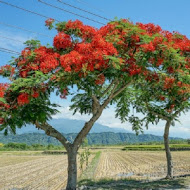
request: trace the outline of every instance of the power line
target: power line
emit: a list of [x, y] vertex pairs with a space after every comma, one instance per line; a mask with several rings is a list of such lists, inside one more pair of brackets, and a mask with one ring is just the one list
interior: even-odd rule
[[94, 9], [99, 11], [104, 12], [104, 11], [98, 8], [93, 6], [89, 3], [79, 0], [75, 0], [78, 2], [82, 4], [84, 4], [88, 6], [88, 7], [92, 7]]
[[95, 22], [102, 25], [105, 25], [105, 23], [100, 22], [89, 18], [78, 14], [72, 12], [64, 9], [56, 6], [42, 1], [43, 0], [37, 0], [40, 2], [47, 5], [48, 6], [58, 9], [63, 10], [61, 11], [67, 12], [74, 15], [78, 16], [82, 18], [84, 18], [91, 21]]
[[109, 19], [104, 17], [91, 12], [80, 8], [70, 4], [64, 2], [60, 0], [56, 0], [59, 2], [63, 4], [71, 7], [79, 10], [87, 13], [95, 16], [103, 19], [108, 21], [112, 21]]
[[15, 54], [19, 55], [18, 54], [20, 55], [20, 53], [16, 51], [4, 48], [0, 47], [0, 51], [3, 52], [8, 53]]
[[[23, 10], [23, 11], [31, 13], [42, 17], [47, 19], [50, 18], [46, 16], [41, 14], [27, 9], [14, 5], [0, 0], [0, 3], [7, 4], [5, 5], [11, 6], [18, 9]], [[61, 21], [59, 21], [55, 19], [54, 18], [55, 21], [59, 22]]]
[[24, 43], [24, 41], [16, 40], [15, 39], [3, 36], [0, 35], [0, 38], [2, 38], [14, 41], [21, 43]]
[[20, 30], [32, 33], [42, 36], [47, 37], [52, 37], [41, 33], [35, 32], [31, 30], [30, 30], [20, 27], [13, 25], [8, 24], [1, 22], [0, 23], [0, 24], [11, 28], [15, 28]]

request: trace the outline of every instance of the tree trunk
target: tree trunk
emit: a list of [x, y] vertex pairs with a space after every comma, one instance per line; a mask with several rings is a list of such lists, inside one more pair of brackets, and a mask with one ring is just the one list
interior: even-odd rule
[[71, 147], [71, 148], [67, 150], [68, 158], [68, 174], [67, 185], [66, 190], [76, 190], [77, 180], [77, 149], [76, 149], [73, 147]]
[[164, 139], [165, 150], [166, 154], [167, 162], [167, 174], [166, 178], [173, 178], [173, 163], [171, 154], [169, 144], [169, 130], [171, 123], [171, 121], [167, 121], [165, 126]]

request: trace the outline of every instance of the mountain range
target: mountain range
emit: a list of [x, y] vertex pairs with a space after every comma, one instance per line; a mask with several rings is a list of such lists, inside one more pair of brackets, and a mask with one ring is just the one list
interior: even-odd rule
[[[112, 128], [96, 123], [95, 123], [87, 137], [89, 145], [93, 145], [91, 144], [98, 145], [96, 144], [102, 145], [106, 145], [125, 144], [149, 142], [158, 141], [163, 141], [163, 137], [149, 134], [144, 134], [138, 135], [138, 136], [132, 133], [130, 133], [126, 130], [121, 128]], [[10, 134], [7, 136], [2, 135], [4, 134], [0, 134], [0, 142], [5, 144], [11, 142], [31, 144], [39, 144], [48, 145], [46, 144], [60, 145], [59, 141], [58, 141], [54, 138], [50, 137], [45, 134], [43, 130], [38, 130], [35, 126], [29, 125], [25, 126], [27, 127], [22, 127], [21, 129], [17, 129], [17, 133], [16, 135]], [[77, 134], [82, 128], [84, 125], [85, 121], [80, 120], [62, 119], [53, 119], [53, 120], [49, 122], [49, 123], [66, 137], [69, 141], [73, 141], [75, 138]], [[181, 140], [181, 138], [171, 138], [169, 139]]]
[[[130, 133], [119, 133], [107, 132], [103, 132], [101, 133], [89, 133], [87, 137], [89, 146], [90, 145], [106, 145], [127, 144], [137, 143], [152, 142], [158, 142], [163, 141], [163, 137], [149, 134], [142, 134], [138, 136], [134, 134]], [[34, 144], [39, 144], [46, 145], [50, 144], [57, 145], [61, 145], [59, 141], [54, 138], [50, 137], [45, 134], [39, 133], [24, 133], [26, 134], [14, 135], [10, 134], [7, 136], [2, 135], [4, 134], [0, 134], [0, 143], [6, 144], [11, 142], [20, 143], [24, 143], [29, 145]], [[73, 141], [78, 133], [71, 133], [69, 134], [64, 134], [64, 135], [69, 141]], [[179, 138], [171, 138], [169, 139], [181, 140], [183, 140]]]
[[[60, 119], [52, 119], [49, 123], [56, 129], [60, 132], [66, 134], [73, 133], [77, 133], [81, 130], [85, 123], [85, 121], [81, 120], [74, 120], [62, 118]], [[111, 132], [117, 133], [119, 132], [124, 133], [128, 133], [128, 131], [122, 128], [113, 128], [99, 124], [100, 123], [95, 123], [91, 130], [90, 129], [90, 133], [94, 133]], [[20, 128], [22, 129], [17, 129], [17, 134], [30, 133], [45, 133], [41, 130], [39, 130], [32, 125], [28, 125], [25, 127]]]

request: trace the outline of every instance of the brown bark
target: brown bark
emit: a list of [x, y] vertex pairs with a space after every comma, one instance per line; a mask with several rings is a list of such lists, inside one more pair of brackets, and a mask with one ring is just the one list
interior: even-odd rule
[[67, 185], [66, 190], [76, 190], [77, 180], [77, 150], [72, 146], [71, 145], [68, 151], [67, 150], [68, 156], [68, 174]]
[[173, 165], [172, 156], [170, 151], [169, 142], [169, 130], [171, 123], [171, 122], [169, 119], [166, 123], [165, 127], [164, 138], [164, 142], [166, 155], [167, 163], [167, 174], [166, 178], [173, 178]]

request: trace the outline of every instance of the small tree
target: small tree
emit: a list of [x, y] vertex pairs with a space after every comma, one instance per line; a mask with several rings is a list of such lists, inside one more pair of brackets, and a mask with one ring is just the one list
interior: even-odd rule
[[[167, 162], [167, 174], [166, 178], [173, 178], [173, 163], [172, 156], [170, 151], [169, 142], [169, 130], [171, 126], [175, 126], [175, 121], [178, 121], [178, 118], [182, 112], [184, 113], [188, 111], [190, 107], [190, 88], [189, 71], [185, 69], [187, 72], [183, 72], [180, 68], [175, 70], [175, 72], [173, 68], [173, 71], [168, 73], [162, 73], [159, 78], [155, 78], [158, 82], [153, 84], [152, 81], [154, 79], [149, 79], [145, 82], [141, 81], [142, 82], [135, 87], [139, 90], [135, 91], [136, 100], [133, 102], [138, 112], [145, 114], [143, 121], [146, 121], [146, 127], [148, 128], [149, 123], [158, 124], [160, 120], [165, 120], [164, 137], [164, 142], [166, 154]], [[175, 62], [175, 59], [172, 60]], [[178, 76], [175, 78], [173, 77]]]
[[[122, 121], [126, 121], [130, 110], [131, 94], [131, 87], [139, 80], [143, 81], [150, 75], [160, 75], [160, 71], [167, 72], [168, 67], [174, 64], [168, 59], [174, 53], [170, 53], [171, 45], [167, 40], [168, 32], [153, 24], [132, 23], [124, 19], [112, 22], [98, 29], [88, 26], [79, 21], [71, 21], [59, 23], [55, 26], [59, 33], [54, 38], [52, 47], [41, 46], [39, 42], [34, 40], [26, 42], [27, 47], [23, 50], [18, 58], [13, 60], [12, 64], [2, 67], [0, 70], [1, 75], [5, 77], [10, 77], [11, 84], [0, 84], [0, 99], [1, 103], [0, 108], [0, 128], [7, 134], [9, 130], [16, 134], [16, 128], [31, 123], [35, 125], [38, 129], [44, 130], [46, 134], [59, 140], [64, 146], [68, 154], [68, 175], [67, 190], [72, 190], [76, 189], [77, 175], [77, 169], [76, 162], [77, 152], [83, 140], [87, 135], [104, 110], [111, 103], [116, 103], [116, 116], [121, 118]], [[91, 118], [85, 124], [72, 143], [67, 140], [62, 134], [51, 126], [48, 122], [57, 111], [58, 106], [50, 101], [50, 94], [55, 93], [64, 99], [69, 95], [73, 95], [71, 109], [73, 113], [90, 114]], [[138, 122], [138, 118], [131, 117], [130, 120], [134, 125], [133, 129], [137, 131], [141, 127]], [[53, 27], [51, 18], [45, 25]], [[179, 61], [181, 59], [181, 55], [175, 51]], [[159, 68], [159, 72], [155, 73], [155, 68]], [[179, 63], [185, 65], [186, 61]], [[154, 79], [152, 83], [158, 83]]]

